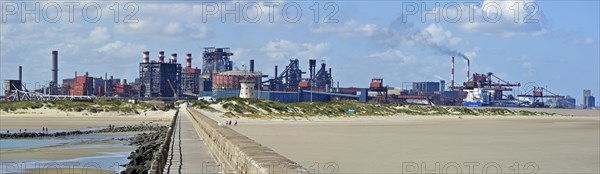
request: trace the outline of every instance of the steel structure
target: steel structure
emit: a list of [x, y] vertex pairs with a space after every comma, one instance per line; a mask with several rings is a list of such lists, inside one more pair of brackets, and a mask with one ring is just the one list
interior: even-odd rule
[[506, 91], [513, 91], [512, 87], [518, 87], [522, 85], [519, 83], [510, 83], [498, 77], [491, 72], [485, 74], [474, 73], [472, 79], [464, 83], [463, 86], [453, 86], [449, 88], [459, 90], [471, 90], [476, 88], [489, 91], [494, 91], [493, 95], [491, 99], [494, 100], [502, 100], [504, 95], [503, 92]]
[[[544, 98], [547, 98], [564, 99], [565, 97], [566, 96], [558, 95], [550, 91], [543, 87], [535, 86], [534, 87], [524, 93], [525, 94], [518, 95], [518, 97], [528, 98], [532, 98], [533, 103], [530, 103], [530, 107], [546, 107], [544, 103]], [[552, 95], [546, 95], [543, 93], [548, 93]]]
[[213, 74], [232, 70], [233, 64], [231, 60], [230, 61], [230, 56], [234, 56], [232, 52], [230, 52], [230, 48], [222, 48], [208, 47], [204, 49], [203, 56], [202, 74]]
[[303, 73], [299, 67], [299, 60], [297, 59], [291, 59], [290, 62], [283, 71], [279, 74], [278, 74], [277, 70], [277, 66], [275, 66], [275, 77], [264, 82], [269, 84], [269, 90], [276, 91], [284, 91], [282, 90], [291, 91], [298, 90], [299, 84], [302, 80], [302, 75]]
[[315, 82], [314, 83], [314, 86], [320, 88], [327, 88], [332, 86], [333, 80], [331, 74], [331, 68], [329, 68], [329, 71], [327, 71], [325, 62], [324, 64], [323, 62], [321, 65], [321, 67], [311, 81]]

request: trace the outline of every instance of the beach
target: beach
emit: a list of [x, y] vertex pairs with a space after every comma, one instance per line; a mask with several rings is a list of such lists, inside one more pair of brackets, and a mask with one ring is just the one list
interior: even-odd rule
[[[501, 171], [503, 173], [527, 173], [598, 173], [600, 160], [600, 116], [594, 116], [598, 111], [579, 111], [581, 116], [462, 116], [462, 120], [455, 116], [370, 116], [335, 118], [316, 118], [309, 120], [276, 120], [238, 119], [238, 126], [232, 126], [235, 130], [289, 158], [316, 173], [327, 173], [335, 171], [341, 173], [410, 173], [431, 171], [435, 173], [468, 173], [472, 171], [477, 173]], [[213, 113], [208, 115], [217, 120], [228, 120]]]
[[[0, 173], [50, 173], [54, 172], [61, 173], [112, 173], [125, 169], [120, 165], [130, 162], [127, 158], [131, 152], [135, 150], [136, 146], [130, 146], [127, 139], [141, 132], [119, 132], [115, 133], [107, 133], [38, 138], [12, 139], [0, 139]], [[164, 125], [168, 125], [176, 111], [172, 110], [167, 112], [157, 111], [140, 112], [140, 114], [126, 114], [115, 112], [102, 112], [98, 113], [80, 112], [66, 112], [53, 109], [29, 109], [9, 113], [2, 111], [0, 115], [0, 131], [5, 134], [8, 129], [12, 133], [20, 131], [40, 132], [44, 126], [51, 132], [78, 130], [89, 130], [105, 128], [110, 125], [119, 126], [138, 125], [144, 123], [154, 123]]]
[[166, 112], [160, 111], [156, 111], [140, 112], [140, 114], [124, 114], [116, 112], [112, 112], [90, 113], [85, 111], [83, 112], [67, 112], [54, 109], [32, 109], [28, 110], [19, 110], [15, 112], [8, 113], [0, 110], [0, 131], [24, 129], [38, 131], [45, 127], [50, 129], [48, 130], [77, 130], [91, 128], [108, 127], [109, 124], [119, 126], [134, 125], [142, 123], [149, 123], [149, 122], [168, 125], [175, 111], [173, 110]]

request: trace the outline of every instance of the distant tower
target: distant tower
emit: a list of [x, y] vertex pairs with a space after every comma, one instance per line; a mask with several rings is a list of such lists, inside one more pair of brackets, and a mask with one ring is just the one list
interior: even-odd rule
[[591, 90], [586, 90], [588, 89], [584, 90], [583, 91], [583, 107], [584, 109], [591, 108], [595, 107], [595, 99], [591, 94]]
[[254, 87], [255, 87], [255, 82], [249, 81], [241, 81], [240, 84], [241, 89], [240, 90], [240, 98], [249, 98], [256, 99], [256, 95]]
[[57, 50], [53, 50], [52, 53], [52, 80], [50, 83], [49, 88], [50, 95], [56, 95], [57, 91], [58, 83], [58, 52]]

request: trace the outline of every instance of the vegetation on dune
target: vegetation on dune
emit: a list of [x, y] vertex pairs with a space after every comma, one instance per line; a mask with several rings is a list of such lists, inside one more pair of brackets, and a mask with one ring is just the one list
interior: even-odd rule
[[[350, 116], [354, 115], [361, 116], [380, 116], [403, 115], [465, 115], [482, 116], [491, 115], [498, 116], [521, 115], [533, 116], [534, 115], [553, 115], [553, 114], [541, 112], [518, 111], [514, 111], [504, 108], [477, 108], [455, 107], [433, 106], [424, 106], [393, 104], [379, 104], [361, 103], [353, 101], [338, 101], [310, 103], [306, 102], [294, 103], [282, 103], [271, 101], [235, 98], [226, 98], [216, 101], [226, 110], [224, 117], [238, 117], [261, 118], [267, 118], [281, 116], [290, 117], [325, 116], [329, 117]], [[196, 107], [201, 109], [210, 108], [207, 104], [200, 104]], [[355, 113], [348, 113], [351, 109]]]
[[18, 110], [35, 109], [42, 108], [57, 109], [62, 111], [73, 112], [80, 112], [87, 111], [92, 113], [105, 112], [119, 112], [123, 113], [128, 114], [132, 113], [139, 114], [138, 110], [150, 110], [154, 111], [158, 110], [167, 111], [175, 108], [174, 103], [146, 103], [142, 102], [135, 104], [118, 100], [106, 99], [98, 99], [93, 101], [26, 101], [8, 102], [4, 102], [0, 103], [0, 110], [7, 112], [13, 112]]
[[203, 100], [193, 100], [188, 102], [192, 105], [192, 107], [199, 109], [207, 110], [213, 112], [217, 112], [217, 110], [211, 107], [210, 108], [210, 103], [207, 102]]

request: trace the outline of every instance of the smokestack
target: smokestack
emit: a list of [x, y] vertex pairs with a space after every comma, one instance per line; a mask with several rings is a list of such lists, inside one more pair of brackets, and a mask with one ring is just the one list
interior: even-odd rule
[[104, 82], [104, 96], [107, 96], [107, 92], [108, 78], [107, 73], [105, 73]]
[[329, 68], [329, 75], [332, 76], [332, 68]]
[[274, 75], [274, 79], [277, 79], [278, 72], [277, 68], [278, 70], [278, 66], [276, 65], [275, 64], [275, 69], [274, 70], [275, 74]]
[[254, 72], [254, 59], [251, 59], [250, 62], [250, 72]]
[[19, 71], [18, 69], [19, 73], [18, 71], [19, 75], [19, 80], [22, 84], [23, 83], [22, 80], [22, 66], [19, 66]]
[[89, 73], [87, 71], [85, 74], [85, 77], [88, 77], [89, 75]]
[[54, 85], [57, 85], [58, 77], [58, 52], [57, 50], [53, 50], [52, 53], [52, 81]]
[[468, 59], [466, 59], [467, 63], [467, 74], [466, 78], [467, 76], [467, 81], [469, 81], [470, 77], [469, 79], [470, 75], [470, 60]]
[[452, 64], [451, 79], [451, 87], [454, 87], [454, 57], [452, 57]]
[[77, 71], [75, 71], [75, 79], [77, 76]]
[[144, 51], [143, 54], [143, 63], [148, 63], [149, 61], [149, 51]]
[[171, 53], [170, 63], [174, 64], [177, 63], [177, 55], [178, 54], [174, 53], [172, 55]]
[[313, 79], [314, 81], [315, 71], [316, 63], [316, 59], [309, 59], [309, 72], [311, 82]]
[[186, 56], [186, 67], [189, 69], [191, 69], [192, 59], [192, 55], [191, 53], [187, 53]]
[[164, 51], [159, 51], [159, 61], [157, 62], [161, 63], [164, 63]]

